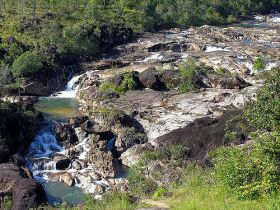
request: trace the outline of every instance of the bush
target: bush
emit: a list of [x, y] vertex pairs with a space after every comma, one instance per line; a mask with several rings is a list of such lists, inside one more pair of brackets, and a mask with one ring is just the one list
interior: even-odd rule
[[0, 87], [1, 87], [5, 85], [10, 83], [12, 78], [11, 77], [11, 71], [8, 65], [6, 65], [2, 63], [1, 65], [0, 63]]
[[99, 90], [103, 92], [106, 91], [112, 91], [118, 94], [122, 94], [126, 92], [126, 91], [133, 90], [137, 89], [138, 85], [133, 77], [133, 75], [129, 73], [127, 73], [123, 75], [123, 79], [120, 85], [114, 85], [114, 84], [110, 82], [106, 82], [100, 85]]
[[257, 72], [261, 71], [265, 69], [265, 64], [263, 59], [261, 58], [256, 58], [253, 63], [253, 70]]
[[141, 167], [137, 166], [133, 166], [135, 167], [131, 168], [129, 175], [127, 178], [129, 183], [129, 187], [130, 193], [137, 195], [150, 195], [157, 189], [157, 185], [151, 180], [150, 180], [143, 175], [141, 173]]
[[260, 91], [257, 96], [257, 100], [250, 103], [246, 108], [244, 114], [245, 118], [248, 119], [249, 123], [253, 126], [260, 130], [269, 131], [280, 131], [280, 90], [280, 69], [276, 69], [271, 71], [270, 75], [268, 75], [264, 87]]
[[280, 170], [279, 166], [280, 154], [280, 135], [276, 133], [268, 134], [262, 136], [257, 139], [255, 145], [250, 145], [240, 148], [224, 148], [217, 150], [214, 154], [216, 176], [221, 183], [236, 192], [240, 198], [255, 199], [262, 196], [266, 196], [278, 192], [280, 181]]
[[108, 194], [103, 197], [102, 200], [95, 200], [92, 198], [88, 198], [85, 204], [82, 208], [86, 210], [90, 210], [94, 209], [95, 210], [113, 210], [111, 209], [118, 210], [131, 210], [135, 209], [135, 204], [132, 204], [128, 195], [129, 194], [115, 193], [110, 193], [112, 194]]
[[124, 75], [124, 78], [121, 84], [121, 86], [124, 90], [128, 91], [129, 90], [135, 90], [137, 87], [138, 86], [135, 80], [134, 79], [132, 74], [127, 73], [127, 74]]
[[27, 51], [21, 55], [14, 61], [12, 71], [14, 76], [17, 77], [26, 77], [30, 76], [35, 73], [36, 73], [42, 69], [43, 67], [42, 60], [40, 56], [34, 52]]
[[190, 92], [188, 91], [193, 91], [195, 88], [195, 86], [193, 82], [193, 79], [198, 69], [198, 68], [195, 63], [195, 61], [193, 58], [189, 58], [188, 60], [184, 62], [179, 65], [179, 74], [182, 80], [182, 82], [179, 86], [179, 90], [181, 93]]

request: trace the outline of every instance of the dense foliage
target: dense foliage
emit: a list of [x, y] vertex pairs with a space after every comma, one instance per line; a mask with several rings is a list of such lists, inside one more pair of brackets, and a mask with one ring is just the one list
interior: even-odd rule
[[[276, 10], [280, 8], [280, 0], [216, 0], [214, 1], [198, 0], [106, 0], [10, 0], [0, 0], [0, 60], [1, 64], [0, 73], [4, 77], [0, 82], [0, 86], [15, 82], [9, 77], [12, 69], [13, 62], [23, 53], [27, 51], [36, 51], [41, 57], [43, 61], [45, 69], [63, 69], [63, 65], [71, 65], [76, 64], [79, 59], [91, 59], [99, 55], [105, 50], [111, 49], [112, 45], [117, 44], [123, 41], [121, 37], [131, 37], [131, 30], [136, 31], [156, 30], [161, 28], [178, 27], [188, 27], [193, 25], [212, 24], [223, 24], [236, 21], [240, 17], [272, 10]], [[16, 70], [16, 76], [22, 73]], [[49, 75], [58, 73], [50, 71]]]
[[41, 70], [43, 67], [42, 61], [40, 56], [37, 54], [36, 53], [27, 51], [28, 52], [26, 52], [22, 54], [14, 61], [12, 71], [14, 76], [17, 77], [26, 77], [31, 75]]
[[279, 193], [280, 175], [279, 160], [280, 142], [280, 126], [279, 122], [280, 117], [279, 113], [280, 101], [280, 97], [279, 93], [280, 87], [280, 69], [275, 69], [266, 76], [266, 83], [259, 93], [256, 100], [251, 102], [246, 108], [244, 116], [249, 122], [251, 126], [255, 127], [257, 131], [251, 134], [254, 141], [248, 144], [238, 147], [221, 148], [214, 153], [216, 168], [216, 175], [223, 185], [236, 192], [240, 198], [256, 198]]

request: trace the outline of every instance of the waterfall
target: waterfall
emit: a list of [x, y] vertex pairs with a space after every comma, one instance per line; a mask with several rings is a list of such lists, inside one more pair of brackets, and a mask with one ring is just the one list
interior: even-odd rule
[[53, 97], [58, 98], [75, 98], [76, 94], [78, 90], [79, 85], [76, 85], [76, 84], [83, 75], [82, 73], [81, 75], [75, 76], [68, 82], [65, 90], [57, 93], [53, 95]]

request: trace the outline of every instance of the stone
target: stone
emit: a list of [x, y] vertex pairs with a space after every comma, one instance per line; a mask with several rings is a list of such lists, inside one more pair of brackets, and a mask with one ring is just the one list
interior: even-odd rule
[[71, 160], [67, 157], [61, 154], [55, 153], [51, 155], [51, 159], [52, 158], [55, 163], [56, 161], [56, 169], [59, 170], [64, 170], [68, 168], [71, 162]]
[[55, 132], [59, 142], [65, 146], [69, 146], [74, 144], [79, 141], [78, 140], [77, 136], [76, 136], [74, 128], [69, 124], [65, 124], [61, 123], [63, 124], [57, 124], [54, 129]]
[[26, 95], [43, 96], [47, 94], [47, 91], [43, 83], [38, 82], [34, 81], [30, 81], [32, 82], [29, 82], [21, 84], [21, 94]]
[[90, 163], [94, 164], [98, 172], [104, 177], [112, 177], [110, 178], [116, 177], [119, 171], [119, 164], [117, 160], [110, 151], [106, 152], [92, 149], [89, 153], [88, 152], [87, 158]]
[[76, 127], [80, 127], [81, 125], [82, 124], [89, 119], [88, 118], [87, 116], [79, 116], [77, 117], [73, 117], [69, 118], [68, 123], [72, 126], [76, 128]]
[[73, 178], [70, 173], [66, 172], [61, 172], [57, 173], [49, 173], [49, 179], [53, 181], [60, 182], [62, 182], [71, 187], [73, 186], [75, 182]]
[[213, 87], [224, 89], [242, 89], [249, 86], [251, 84], [249, 84], [243, 79], [239, 76], [233, 77], [228, 77], [224, 75], [210, 75], [209, 78], [209, 80]]
[[158, 75], [160, 81], [165, 84], [166, 87], [178, 87], [182, 82], [182, 81], [179, 76], [179, 72], [178, 71], [170, 70], [167, 70], [163, 71], [163, 72], [159, 74], [159, 77]]
[[220, 146], [224, 145], [226, 140], [225, 135], [226, 125], [229, 120], [234, 118], [242, 113], [240, 110], [233, 110], [227, 112], [220, 117], [215, 119], [208, 117], [197, 119], [192, 122], [185, 127], [171, 131], [171, 132], [159, 137], [153, 141], [156, 147], [168, 147], [168, 145], [181, 145], [189, 149], [189, 158], [199, 161], [202, 163], [206, 160], [208, 151]]
[[96, 134], [100, 136], [100, 139], [104, 140], [108, 140], [113, 138], [114, 136], [112, 132], [111, 132], [109, 127], [107, 126], [102, 126], [92, 121], [88, 120], [82, 124], [81, 127], [83, 130], [91, 134]]
[[163, 90], [164, 88], [164, 84], [159, 80], [156, 69], [155, 68], [151, 68], [143, 72], [139, 75], [139, 79], [141, 83], [145, 88], [149, 88], [155, 90]]
[[36, 208], [43, 203], [46, 202], [46, 198], [44, 190], [42, 186], [34, 181], [31, 177], [28, 176], [23, 169], [16, 166], [12, 164], [0, 164], [0, 193], [4, 196], [8, 196], [12, 195], [13, 204], [11, 210], [20, 210], [25, 209]]

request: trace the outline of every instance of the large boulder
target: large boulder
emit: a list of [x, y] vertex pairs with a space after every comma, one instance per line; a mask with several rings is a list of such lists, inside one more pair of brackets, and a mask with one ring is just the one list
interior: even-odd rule
[[24, 169], [18, 167], [12, 164], [0, 164], [0, 191], [1, 195], [12, 195], [13, 204], [12, 206], [12, 210], [20, 210], [33, 208], [37, 208], [41, 204], [46, 201], [46, 198], [43, 187], [30, 178], [26, 173]]
[[103, 126], [96, 123], [92, 121], [88, 120], [81, 125], [82, 130], [86, 131], [86, 132], [91, 134], [95, 134], [99, 135], [101, 139], [106, 140], [108, 140], [114, 137], [113, 133], [111, 132], [109, 127], [107, 126]]
[[87, 154], [87, 158], [90, 163], [94, 164], [96, 168], [101, 175], [106, 178], [110, 177], [112, 178], [116, 177], [119, 172], [119, 165], [118, 161], [109, 150], [107, 153], [106, 151], [102, 151], [93, 149]]
[[75, 182], [73, 178], [70, 173], [66, 172], [60, 172], [58, 173], [49, 173], [49, 174], [48, 178], [53, 181], [58, 182], [62, 182], [71, 187], [73, 186]]
[[140, 74], [139, 79], [141, 83], [145, 88], [149, 88], [155, 90], [162, 90], [164, 89], [164, 85], [160, 80], [158, 77], [157, 72], [158, 71], [154, 68], [150, 68]]
[[249, 86], [251, 85], [249, 84], [242, 78], [240, 76], [230, 77], [223, 75], [209, 75], [208, 77], [210, 82], [212, 85], [212, 87], [224, 89], [242, 89]]
[[55, 132], [59, 142], [63, 145], [69, 147], [71, 145], [75, 144], [78, 140], [77, 136], [75, 132], [75, 129], [69, 124], [57, 124], [54, 129]]
[[64, 170], [68, 168], [71, 162], [71, 160], [67, 157], [64, 155], [56, 153], [55, 153], [51, 155], [52, 160], [55, 162], [56, 162], [56, 169], [59, 170]]
[[21, 94], [25, 95], [29, 95], [42, 96], [47, 94], [47, 91], [43, 83], [38, 82], [34, 81], [29, 81], [31, 82], [28, 82], [21, 84]]
[[159, 74], [159, 77], [158, 75], [160, 81], [165, 84], [166, 87], [177, 87], [182, 83], [182, 79], [180, 78], [179, 73], [178, 71], [170, 70], [167, 70], [163, 71], [163, 72]]
[[[219, 118], [214, 118], [206, 117], [197, 119], [183, 128], [177, 129], [155, 139], [153, 143], [157, 148], [164, 147], [168, 147], [171, 145], [181, 145], [189, 149], [188, 155], [190, 159], [200, 161], [203, 163], [206, 161], [208, 151], [209, 151], [217, 147], [225, 145], [227, 141], [226, 136], [226, 129], [230, 124], [236, 132], [241, 132], [238, 128], [238, 126], [232, 125], [228, 122], [238, 116], [240, 116], [242, 112], [239, 110], [233, 110], [225, 113]], [[241, 136], [244, 134], [240, 134], [241, 138], [245, 138]]]

